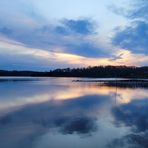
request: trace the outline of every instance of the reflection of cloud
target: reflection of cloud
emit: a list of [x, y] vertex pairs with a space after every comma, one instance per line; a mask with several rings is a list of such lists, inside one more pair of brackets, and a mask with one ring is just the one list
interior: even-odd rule
[[[13, 110], [4, 114], [1, 111], [0, 122], [0, 129], [2, 129], [0, 135], [0, 139], [7, 139], [7, 142], [3, 143], [9, 143], [13, 142], [12, 145], [17, 148], [14, 143], [17, 141], [26, 143], [27, 148], [30, 143], [31, 139], [35, 139], [37, 141], [42, 139], [46, 141], [44, 138], [45, 135], [51, 135], [55, 138], [54, 132], [56, 135], [67, 136], [63, 138], [66, 140], [70, 136], [73, 138], [75, 135], [78, 139], [78, 144], [81, 137], [86, 137], [85, 140], [91, 141], [94, 145], [102, 143], [103, 146], [108, 139], [112, 140], [118, 137], [122, 137], [123, 135], [127, 134], [125, 127], [117, 128], [112, 122], [112, 117], [110, 114], [110, 109], [113, 105], [114, 93], [117, 89], [115, 87], [99, 86], [95, 83], [75, 83], [71, 81], [74, 79], [60, 78], [55, 78], [50, 79], [46, 78], [40, 81], [4, 82], [0, 87], [0, 94], [1, 106], [8, 104], [8, 111], [13, 102], [17, 109], [18, 110]], [[119, 97], [122, 97], [122, 99], [118, 98], [116, 103], [121, 102], [120, 106], [130, 104], [135, 99], [138, 101], [147, 96], [147, 90], [142, 89], [124, 89], [118, 88], [117, 92]], [[47, 141], [50, 143], [52, 140], [47, 136]], [[141, 103], [137, 103], [137, 107]], [[13, 138], [9, 138], [14, 134]], [[126, 116], [129, 118], [131, 116]], [[123, 132], [118, 132], [121, 130]], [[112, 137], [112, 132], [114, 134]], [[143, 110], [140, 111], [144, 112]]]
[[[20, 81], [14, 82], [4, 82], [3, 85], [0, 85], [0, 110], [3, 115], [2, 111], [11, 110], [15, 108], [19, 108], [21, 106], [28, 104], [32, 104], [41, 103], [52, 100], [67, 100], [75, 98], [82, 97], [88, 95], [94, 95], [111, 96], [115, 94], [116, 88], [117, 87], [100, 86], [96, 83], [83, 83], [73, 82], [71, 81], [75, 78], [64, 79], [64, 81], [60, 78], [53, 79], [47, 78], [39, 78], [39, 81], [34, 81], [28, 82], [30, 81], [26, 81], [18, 82]], [[125, 92], [125, 88], [117, 88], [117, 102], [120, 104], [124, 104], [130, 102], [135, 99], [141, 99], [146, 97], [148, 92], [144, 89], [126, 89], [126, 91]], [[15, 82], [15, 86], [14, 88], [14, 84]], [[138, 94], [135, 92], [139, 92]], [[9, 85], [9, 90], [8, 88]]]
[[[8, 140], [10, 139], [11, 141], [10, 135], [16, 132], [13, 130], [20, 131], [13, 139], [14, 143], [16, 140], [17, 142], [20, 137], [24, 138], [27, 137], [26, 139], [31, 137], [34, 138], [37, 136], [44, 134], [49, 130], [53, 128], [57, 130], [59, 132], [63, 134], [78, 134], [80, 135], [85, 134], [90, 135], [97, 130], [96, 115], [96, 113], [98, 117], [98, 111], [95, 110], [99, 110], [99, 106], [100, 106], [109, 100], [108, 96], [90, 95], [91, 96], [86, 96], [78, 98], [74, 98], [70, 100], [62, 100], [64, 101], [53, 100], [43, 103], [34, 104], [26, 106], [7, 114], [0, 117], [0, 128], [3, 129], [8, 129], [8, 131], [4, 133], [0, 133], [0, 138], [3, 134]], [[23, 129], [24, 130], [19, 130], [19, 128]]]
[[[39, 81], [34, 81], [28, 82], [30, 81], [5, 82], [1, 85], [0, 86], [0, 116], [12, 110], [17, 109], [25, 105], [30, 104], [34, 104], [46, 102], [52, 100], [58, 100], [60, 101], [65, 100], [69, 100], [75, 98], [82, 97], [88, 95], [95, 95], [110, 96], [115, 97], [116, 87], [100, 86], [96, 83], [84, 83], [72, 82], [75, 78], [64, 79], [64, 80], [60, 78], [53, 79], [55, 78], [49, 79], [51, 78], [39, 78]], [[117, 88], [117, 100], [118, 104], [123, 104], [131, 102], [133, 100], [137, 99], [139, 100], [143, 98], [147, 97], [147, 90], [143, 89], [132, 89], [127, 88], [125, 92], [125, 88]], [[14, 84], [15, 82], [15, 86], [14, 88]]]
[[119, 105], [118, 107], [114, 107], [112, 110], [112, 113], [115, 119], [115, 125], [117, 126], [121, 126], [124, 124], [129, 127], [130, 127], [132, 134], [129, 134], [125, 136], [120, 139], [116, 139], [111, 142], [108, 146], [108, 147], [115, 148], [126, 148], [124, 147], [131, 148], [147, 148], [148, 144], [148, 101], [146, 97], [145, 99], [139, 100], [134, 100], [126, 104]]
[[108, 148], [147, 148], [148, 144], [148, 135], [146, 132], [145, 134], [141, 134], [137, 135], [136, 134], [132, 134], [122, 137], [122, 139], [116, 139], [109, 144], [108, 143]]
[[147, 120], [148, 122], [148, 100], [146, 99], [142, 99], [144, 100], [135, 100], [127, 104], [119, 105], [121, 106], [113, 108], [112, 112], [117, 122], [117, 124], [123, 123], [127, 126], [131, 127], [134, 131], [140, 133], [138, 132], [143, 132], [147, 131], [148, 127]]
[[88, 117], [81, 117], [77, 118], [69, 117], [71, 118], [67, 118], [57, 119], [55, 123], [55, 124], [60, 127], [60, 131], [64, 134], [71, 134], [75, 133], [80, 134], [89, 134], [87, 133], [91, 134], [89, 133], [94, 132], [97, 130], [95, 123], [94, 123], [95, 121], [92, 117], [92, 119]]
[[[114, 92], [116, 88], [100, 87], [96, 84], [87, 84], [85, 85], [80, 83], [76, 83], [72, 82], [73, 78], [65, 80], [67, 82], [63, 82], [63, 80], [59, 78], [53, 79], [43, 78], [45, 79], [39, 78], [42, 80], [36, 81], [30, 81], [32, 82], [27, 81], [19, 82], [20, 81], [14, 82], [6, 82], [2, 84], [4, 85], [0, 85], [0, 95], [1, 93], [0, 100], [0, 110], [7, 110], [12, 108], [16, 108], [23, 105], [35, 103], [40, 103], [52, 100], [66, 100], [85, 96], [86, 95], [110, 95], [110, 93]], [[67, 85], [68, 83], [72, 85]], [[14, 84], [15, 82], [15, 86], [14, 88]], [[9, 90], [8, 88], [9, 85]]]

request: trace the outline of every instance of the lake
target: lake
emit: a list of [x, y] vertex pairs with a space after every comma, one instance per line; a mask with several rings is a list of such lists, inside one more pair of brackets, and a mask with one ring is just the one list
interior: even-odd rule
[[101, 85], [96, 82], [79, 82], [73, 81], [81, 78], [13, 78], [1, 78], [0, 81], [0, 148], [148, 148], [148, 87], [135, 86], [113, 86]]

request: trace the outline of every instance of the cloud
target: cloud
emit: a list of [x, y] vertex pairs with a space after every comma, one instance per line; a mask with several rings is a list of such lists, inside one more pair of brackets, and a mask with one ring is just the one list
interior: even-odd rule
[[148, 6], [148, 1], [146, 0], [136, 0], [131, 3], [132, 5], [132, 9], [128, 12], [126, 16], [132, 19], [142, 19], [147, 20], [148, 18], [148, 14], [147, 16], [148, 12], [148, 8], [147, 10]]
[[97, 46], [89, 41], [78, 41], [75, 43], [71, 43], [67, 44], [67, 47], [65, 48], [65, 52], [69, 52], [70, 50], [70, 53], [78, 55], [81, 55], [85, 57], [91, 57], [95, 58], [100, 57], [104, 57], [109, 56], [110, 53], [108, 53], [102, 48]]
[[64, 36], [69, 35], [90, 35], [94, 34], [96, 28], [95, 27], [95, 21], [94, 23], [91, 19], [87, 18], [89, 19], [76, 19], [78, 20], [70, 19], [64, 19], [60, 20], [56, 23], [51, 25], [52, 24], [47, 25], [45, 24], [40, 28], [38, 28], [38, 31], [40, 31], [40, 33], [45, 33], [49, 34], [50, 33], [55, 33], [53, 34], [58, 33], [56, 34]]
[[33, 48], [39, 48], [43, 50], [50, 51], [59, 52], [59, 50], [55, 50], [60, 48], [60, 52], [78, 55], [88, 57], [104, 57], [110, 55], [110, 54], [109, 50], [104, 48], [94, 42], [92, 38], [96, 36], [95, 24], [92, 21], [88, 19], [84, 19], [72, 20], [65, 19], [63, 20], [57, 22], [59, 23], [51, 24], [44, 24], [43, 26], [39, 27], [35, 27], [34, 29], [30, 28], [21, 29], [17, 29], [11, 26], [4, 26], [0, 27], [0, 33], [1, 35], [10, 39], [24, 44], [25, 46]]
[[27, 2], [23, 0], [14, 0], [14, 2], [12, 3], [8, 0], [4, 0], [6, 1], [0, 1], [0, 7], [1, 5], [0, 14], [0, 24], [1, 28], [2, 26], [9, 27], [10, 25], [10, 28], [13, 27], [17, 29], [21, 29], [19, 28], [25, 29], [24, 27], [28, 28], [29, 27], [33, 28], [41, 24], [43, 23], [41, 22], [45, 22], [45, 21], [44, 17], [40, 15], [36, 8], [33, 6], [31, 1]]
[[148, 54], [148, 49], [147, 51], [148, 43], [148, 23], [143, 21], [137, 21], [133, 23], [132, 22], [131, 26], [128, 27], [122, 30], [117, 31], [112, 41], [114, 45], [120, 46], [121, 47], [125, 49], [131, 50], [134, 53], [139, 53]]
[[122, 59], [122, 55], [123, 57], [124, 53], [119, 53], [121, 54], [117, 55], [110, 59], [110, 61], [114, 61]]
[[[133, 19], [131, 20], [138, 19], [142, 19], [146, 20], [148, 17], [147, 15], [148, 11], [147, 9], [148, 5], [148, 1], [146, 0], [133, 0], [135, 1], [129, 0], [124, 0], [124, 3], [123, 1], [122, 5], [118, 6], [119, 5], [113, 4], [109, 5], [108, 8], [110, 10], [117, 15], [120, 15], [129, 19]], [[123, 5], [124, 4], [126, 3], [126, 5]]]
[[119, 27], [115, 32], [115, 34], [112, 39], [112, 44], [128, 50], [132, 52], [133, 53], [143, 54], [148, 55], [148, 49], [147, 51], [148, 43], [148, 21], [147, 23], [148, 14], [147, 16], [148, 11], [147, 6], [148, 8], [148, 1], [144, 0], [140, 0], [142, 1], [137, 1], [131, 2], [132, 5], [131, 9], [127, 10], [126, 13], [123, 11], [119, 13], [115, 11], [115, 13], [122, 15], [125, 17], [130, 20], [130, 21], [129, 25], [126, 26], [121, 28]]
[[[4, 38], [0, 38], [0, 60], [1, 58], [0, 66], [2, 69], [15, 70], [13, 69], [20, 70], [43, 70], [43, 71], [51, 69], [59, 68], [73, 67], [90, 66], [104, 64], [106, 65], [110, 63], [110, 61], [107, 61], [107, 58], [97, 58], [99, 59], [94, 58], [86, 57], [73, 54], [64, 53], [60, 51], [61, 49], [59, 48], [55, 49], [52, 51], [44, 50], [41, 48], [30, 48], [25, 46], [25, 45], [15, 41]], [[58, 51], [60, 52], [56, 52], [56, 50]]]
[[[11, 58], [16, 59], [15, 63], [20, 65], [27, 65], [29, 62], [25, 64], [25, 61], [30, 61], [33, 56], [32, 61], [35, 57], [36, 64], [34, 63], [35, 66], [44, 65], [46, 68], [49, 65], [53, 67], [60, 67], [79, 66], [84, 64], [82, 63], [88, 63], [84, 66], [93, 65], [102, 65], [111, 64], [110, 61], [114, 64], [118, 63], [123, 65], [123, 63], [119, 61], [124, 61], [125, 55], [121, 55], [117, 52], [120, 50], [119, 46], [123, 48], [130, 47], [125, 42], [125, 37], [120, 36], [126, 36], [127, 32], [126, 27], [125, 30], [121, 29], [117, 31], [111, 44], [109, 41], [110, 32], [106, 32], [103, 25], [101, 29], [101, 21], [105, 19], [100, 20], [100, 22], [94, 21], [94, 18], [89, 16], [70, 17], [66, 18], [62, 17], [55, 19], [53, 14], [46, 16], [43, 12], [41, 16], [41, 11], [38, 6], [38, 4], [33, 2], [34, 1], [27, 2], [24, 0], [15, 0], [15, 2], [11, 4], [9, 0], [5, 0], [0, 2], [1, 7], [0, 12], [0, 39], [5, 37], [5, 41], [12, 41], [18, 44], [22, 44], [18, 55], [16, 52], [16, 56], [10, 56], [12, 51], [6, 47], [0, 48], [1, 52], [1, 56], [5, 54], [4, 58], [6, 58], [6, 51], [11, 52], [7, 55]], [[146, 52], [145, 47], [144, 49], [139, 46], [136, 49], [133, 43], [134, 39], [132, 41], [133, 34], [129, 39], [131, 49], [126, 49], [138, 53], [142, 53]], [[25, 53], [27, 48], [28, 49], [36, 51], [29, 56], [29, 57], [21, 55], [23, 49]], [[40, 55], [41, 55], [41, 50], [48, 55], [44, 60], [42, 56], [35, 55], [39, 50]], [[137, 26], [129, 26], [129, 30], [134, 32], [138, 28], [138, 24]], [[140, 43], [142, 47], [143, 42], [139, 36]], [[6, 65], [11, 65], [3, 62], [7, 59], [0, 63], [4, 63]], [[121, 22], [121, 27], [125, 24]], [[42, 61], [38, 59], [42, 57]], [[21, 62], [17, 59], [22, 59]], [[106, 17], [105, 20], [109, 20]], [[12, 47], [14, 44], [12, 42]], [[19, 56], [22, 58], [17, 58]], [[126, 62], [128, 65], [130, 63]], [[146, 44], [146, 40], [144, 46]], [[17, 46], [20, 47], [20, 45]], [[59, 59], [56, 58], [59, 57]]]
[[70, 20], [65, 19], [63, 22], [64, 25], [73, 32], [84, 35], [93, 34], [94, 32], [94, 24], [88, 20], [87, 19], [73, 20], [72, 19]]

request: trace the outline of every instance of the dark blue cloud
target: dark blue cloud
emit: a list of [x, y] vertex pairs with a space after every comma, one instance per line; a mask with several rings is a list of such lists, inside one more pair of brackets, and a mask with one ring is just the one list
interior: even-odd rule
[[134, 53], [148, 54], [148, 49], [147, 51], [148, 43], [148, 21], [147, 23], [148, 15], [148, 1], [146, 0], [139, 0], [141, 1], [135, 0], [137, 1], [131, 1], [132, 9], [125, 11], [125, 9], [119, 12], [117, 11], [114, 12], [121, 15], [131, 20], [131, 24], [125, 28], [123, 29], [119, 28], [115, 33], [115, 35], [112, 39], [112, 42], [113, 44], [129, 50]]
[[71, 20], [65, 19], [61, 21], [61, 25], [56, 26], [54, 31], [62, 35], [68, 35], [72, 34], [87, 35], [94, 34], [95, 30], [94, 25], [94, 23], [89, 20], [85, 19], [75, 20]]
[[58, 27], [55, 27], [54, 31], [59, 34], [64, 35], [69, 35], [69, 31], [68, 30], [67, 31], [65, 27], [61, 26], [56, 26]]
[[148, 49], [147, 51], [148, 43], [148, 23], [143, 21], [137, 21], [133, 23], [132, 24], [132, 25], [128, 27], [123, 30], [118, 30], [115, 35], [112, 41], [114, 45], [117, 45], [123, 48], [130, 50], [134, 53], [139, 53], [148, 54]]
[[63, 19], [65, 20], [59, 21], [59, 24], [54, 26], [44, 26], [38, 30], [40, 30], [40, 32], [45, 33], [51, 33], [51, 32], [55, 34], [57, 33], [59, 35], [65, 35], [63, 36], [68, 35], [89, 35], [94, 34], [95, 30], [94, 23], [90, 20], [86, 19], [74, 20]]
[[4, 34], [8, 36], [11, 34], [12, 34], [12, 30], [11, 29], [6, 27], [2, 27], [1, 29], [0, 27], [0, 33]]
[[25, 46], [33, 48], [40, 48], [44, 50], [56, 52], [56, 48], [61, 50], [61, 52], [73, 54], [88, 57], [104, 57], [109, 55], [111, 54], [107, 52], [102, 48], [98, 46], [100, 45], [95, 45], [95, 43], [88, 37], [95, 35], [96, 27], [95, 29], [95, 24], [90, 20], [84, 19], [83, 21], [82, 19], [78, 20], [69, 20], [65, 19], [61, 21], [60, 20], [59, 24], [51, 25], [46, 25], [33, 29], [27, 28], [29, 29], [18, 29], [10, 27], [6, 27], [4, 26], [0, 27], [0, 33], [8, 38], [22, 43], [26, 45]]
[[85, 20], [69, 20], [65, 19], [63, 22], [64, 25], [69, 29], [74, 32], [79, 34], [86, 35], [94, 33], [94, 23], [93, 25], [91, 21], [90, 23], [90, 21], [86, 19], [87, 20], [83, 19]]
[[94, 44], [88, 41], [77, 41], [77, 43], [70, 43], [66, 45], [67, 49], [66, 47], [65, 52], [69, 52], [69, 50], [72, 54], [81, 55], [82, 55], [86, 57], [94, 57], [92, 58], [102, 57], [109, 56], [110, 53], [107, 53], [106, 50], [105, 52], [103, 48], [95, 46]]

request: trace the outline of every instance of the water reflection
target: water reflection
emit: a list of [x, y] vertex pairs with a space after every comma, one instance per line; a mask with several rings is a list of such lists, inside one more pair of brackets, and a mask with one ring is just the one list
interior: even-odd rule
[[148, 133], [144, 133], [140, 134], [130, 134], [123, 137], [122, 138], [113, 140], [113, 142], [109, 144], [108, 145], [109, 148], [147, 148], [148, 146]]
[[121, 145], [129, 144], [129, 143], [133, 145], [133, 147], [142, 147], [147, 148], [148, 146], [148, 98], [144, 98], [141, 100], [134, 100], [127, 104], [123, 104], [119, 106], [112, 109], [113, 116], [115, 117], [115, 123], [118, 127], [119, 126], [123, 124], [126, 126], [127, 126], [131, 127], [131, 131], [133, 133], [126, 136], [122, 139], [116, 139], [114, 142], [113, 147]]
[[58, 78], [42, 78], [34, 81], [7, 81], [0, 83], [0, 147], [4, 148], [8, 148], [12, 147], [17, 148], [50, 148], [48, 147], [57, 148], [63, 147], [74, 148], [78, 147], [93, 148], [99, 147], [104, 148], [112, 147], [114, 148], [119, 147], [123, 148], [134, 147], [132, 148], [139, 147], [139, 148], [148, 146], [148, 98], [147, 89], [134, 87], [127, 88], [111, 86], [107, 86], [98, 85], [98, 83], [82, 82], [75, 83], [71, 81], [74, 79]]

